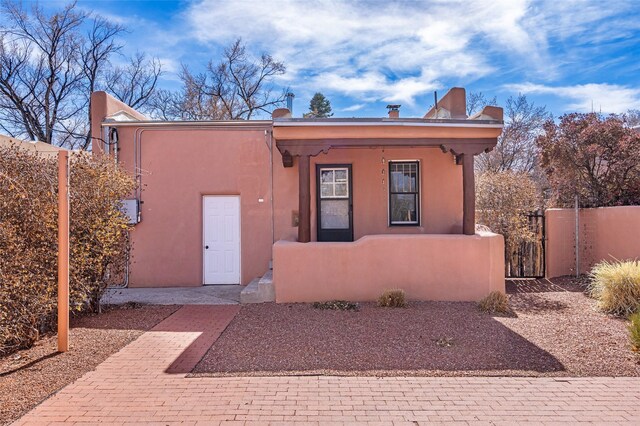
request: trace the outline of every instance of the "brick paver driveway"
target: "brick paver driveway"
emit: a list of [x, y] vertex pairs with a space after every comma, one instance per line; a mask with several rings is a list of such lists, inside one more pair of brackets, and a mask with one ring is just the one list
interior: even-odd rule
[[186, 378], [185, 373], [191, 369], [238, 311], [239, 306], [186, 306], [110, 358], [96, 369], [64, 389], [19, 420], [16, 424], [83, 423], [138, 424], [149, 422], [160, 424], [273, 423], [313, 423], [317, 424], [359, 422], [411, 424], [433, 422], [451, 422], [496, 424], [528, 421], [553, 423], [587, 421], [611, 424], [619, 423], [640, 424], [640, 378], [447, 378], [407, 377], [384, 378], [366, 377], [278, 377]]

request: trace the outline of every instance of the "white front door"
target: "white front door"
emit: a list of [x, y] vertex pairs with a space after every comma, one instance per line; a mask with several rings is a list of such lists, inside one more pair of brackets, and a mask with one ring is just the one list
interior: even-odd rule
[[203, 225], [204, 255], [204, 284], [240, 284], [240, 196], [203, 196]]

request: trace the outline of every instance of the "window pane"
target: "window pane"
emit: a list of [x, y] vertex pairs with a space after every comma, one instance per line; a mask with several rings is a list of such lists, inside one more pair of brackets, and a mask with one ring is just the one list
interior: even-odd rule
[[392, 171], [390, 176], [391, 180], [391, 191], [394, 192], [403, 192], [402, 189], [402, 176], [403, 176], [402, 172], [400, 172]]
[[343, 169], [339, 169], [335, 170], [335, 181], [338, 182], [343, 182], [347, 181], [347, 170]]
[[349, 200], [345, 199], [346, 200], [325, 200], [321, 201], [321, 229], [349, 229]]
[[333, 182], [333, 170], [321, 170], [321, 182], [324, 183], [328, 183]]
[[391, 204], [391, 223], [417, 223], [417, 209], [416, 203], [417, 199], [415, 194], [391, 194], [390, 200]]
[[345, 183], [336, 183], [335, 186], [335, 196], [338, 197], [348, 197], [348, 185]]
[[321, 183], [321, 196], [322, 198], [327, 197], [332, 197], [334, 196], [333, 189], [333, 183]]

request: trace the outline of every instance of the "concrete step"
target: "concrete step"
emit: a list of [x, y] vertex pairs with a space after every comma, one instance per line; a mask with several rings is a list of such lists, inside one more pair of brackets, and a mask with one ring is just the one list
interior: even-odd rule
[[271, 302], [275, 301], [275, 291], [272, 276], [272, 271], [270, 270], [260, 278], [256, 278], [249, 283], [241, 292], [240, 297], [240, 301], [242, 304], [257, 303]]

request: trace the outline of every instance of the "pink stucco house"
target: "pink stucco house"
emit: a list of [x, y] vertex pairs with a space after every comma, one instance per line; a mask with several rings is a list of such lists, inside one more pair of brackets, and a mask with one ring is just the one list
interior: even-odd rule
[[503, 127], [502, 108], [486, 107], [474, 117], [466, 117], [464, 88], [453, 88], [422, 118], [403, 119], [394, 107], [385, 118], [321, 119], [292, 118], [288, 109], [275, 110], [271, 120], [180, 122], [152, 121], [101, 91], [92, 94], [93, 153], [108, 152], [135, 177], [140, 187], [127, 203], [136, 223], [131, 235], [134, 253], [128, 277], [129, 287], [196, 286], [222, 284], [248, 284], [273, 270], [273, 284], [277, 302], [341, 299], [360, 301], [373, 300], [387, 288], [403, 288], [411, 299], [438, 300], [476, 300], [495, 290], [504, 291], [504, 254], [502, 236], [475, 231], [474, 156], [493, 148]]

